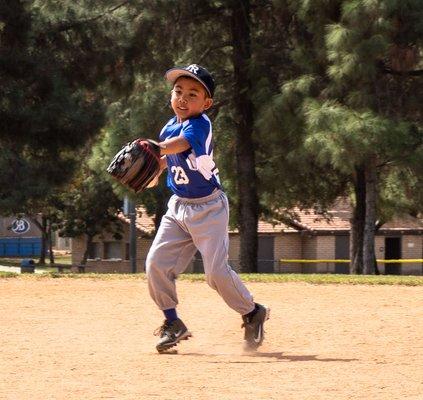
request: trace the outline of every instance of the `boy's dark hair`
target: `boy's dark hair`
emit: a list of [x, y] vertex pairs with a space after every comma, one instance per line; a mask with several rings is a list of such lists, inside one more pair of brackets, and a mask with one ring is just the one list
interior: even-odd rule
[[[189, 79], [190, 80], [198, 83], [198, 80], [192, 77], [193, 76], [186, 75], [182, 75], [178, 77], [173, 84], [176, 85], [177, 81], [181, 78]], [[205, 98], [211, 98], [211, 97], [208, 90], [202, 85], [203, 87], [203, 91]]]

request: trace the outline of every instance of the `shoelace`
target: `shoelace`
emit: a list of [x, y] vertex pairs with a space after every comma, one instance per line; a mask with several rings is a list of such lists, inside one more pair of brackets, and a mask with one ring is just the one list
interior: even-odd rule
[[251, 323], [251, 318], [246, 317], [245, 320], [243, 316], [243, 318], [243, 322], [241, 326], [241, 328], [245, 328], [247, 325]]
[[243, 322], [241, 326], [241, 328], [245, 328], [248, 324], [249, 325], [250, 322]]
[[161, 337], [166, 330], [167, 329], [171, 326], [170, 325], [166, 320], [162, 325], [154, 330], [153, 335]]

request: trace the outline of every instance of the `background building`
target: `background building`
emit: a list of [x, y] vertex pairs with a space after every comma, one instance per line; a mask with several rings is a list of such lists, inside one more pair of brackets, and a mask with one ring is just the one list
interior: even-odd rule
[[[273, 225], [262, 220], [259, 225], [258, 270], [263, 273], [349, 273], [349, 264], [324, 261], [317, 263], [303, 263], [298, 260], [349, 260], [350, 207], [342, 202], [329, 211], [330, 220], [312, 210], [296, 210], [297, 217], [290, 226], [283, 224]], [[388, 222], [377, 232], [375, 246], [377, 259], [422, 259], [423, 249], [423, 221], [412, 216]], [[91, 247], [88, 263], [89, 271], [109, 273], [118, 272], [131, 272], [129, 257], [129, 220], [122, 217], [124, 231], [122, 240], [117, 241], [107, 234], [96, 237]], [[154, 222], [142, 209], [138, 209], [137, 225], [137, 264], [138, 272], [145, 271], [145, 259], [153, 239], [154, 229]], [[423, 271], [422, 262], [404, 263], [379, 263], [378, 268], [381, 274], [421, 275]], [[237, 231], [230, 231], [229, 263], [235, 270], [239, 270], [239, 235]], [[85, 248], [85, 240], [81, 237], [72, 240], [72, 263], [80, 264]], [[197, 252], [186, 272], [203, 272], [201, 256]]]
[[39, 256], [41, 249], [41, 233], [37, 226], [27, 217], [4, 217], [0, 219], [0, 256], [7, 257], [16, 257]]

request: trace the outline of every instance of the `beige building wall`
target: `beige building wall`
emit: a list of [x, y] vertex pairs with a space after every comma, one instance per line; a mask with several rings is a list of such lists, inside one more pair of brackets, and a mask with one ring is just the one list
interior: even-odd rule
[[[302, 259], [307, 260], [322, 259], [335, 260], [335, 235], [325, 235], [317, 236], [319, 235], [312, 236], [308, 235], [302, 237]], [[302, 272], [307, 273], [333, 273], [335, 270], [335, 266], [333, 262], [322, 262], [320, 263], [304, 263], [302, 267]]]
[[[377, 235], [375, 238], [375, 251], [376, 259], [384, 259], [385, 249], [385, 236], [381, 236]], [[378, 269], [380, 274], [384, 274], [385, 272], [385, 264], [383, 263], [377, 263]]]
[[[402, 238], [402, 259], [423, 259], [423, 236], [419, 235], [404, 235]], [[414, 263], [402, 263], [402, 275], [419, 275], [423, 274], [423, 263], [419, 262]]]
[[[335, 235], [302, 235], [298, 233], [281, 233], [275, 235], [274, 248], [274, 259], [335, 259]], [[113, 260], [89, 260], [87, 271], [110, 273], [119, 272], [123, 273], [130, 272], [130, 264], [128, 259], [129, 237], [129, 226], [125, 225], [124, 238], [120, 241], [122, 258]], [[333, 273], [335, 268], [334, 263], [275, 263], [275, 273]], [[423, 255], [423, 235], [403, 235], [402, 240], [402, 259], [421, 259]], [[145, 260], [153, 239], [144, 237], [143, 238], [140, 231], [137, 243], [137, 266], [138, 272], [145, 272]], [[240, 240], [238, 234], [230, 234], [229, 251], [229, 263], [234, 270], [239, 272], [239, 262]], [[77, 266], [82, 259], [85, 248], [85, 240], [81, 238], [72, 239], [72, 263]], [[403, 263], [401, 267], [402, 274], [422, 275], [423, 269], [422, 262]], [[375, 247], [377, 259], [383, 259], [385, 250], [385, 236], [377, 235], [375, 239]], [[104, 242], [117, 241], [109, 234], [94, 239], [99, 245], [99, 254], [103, 257], [105, 253]], [[378, 263], [380, 273], [385, 273], [385, 263]], [[185, 272], [194, 272], [194, 263], [192, 261]]]
[[[302, 255], [301, 246], [302, 241], [299, 233], [289, 233], [287, 234], [280, 234], [275, 237], [275, 260], [285, 259], [289, 260], [294, 258], [296, 260], [301, 259]], [[300, 273], [302, 268], [300, 263], [288, 263], [285, 262], [281, 263], [276, 263], [275, 272], [280, 273]]]
[[85, 246], [86, 246], [84, 238], [80, 237], [76, 238], [74, 238], [71, 243], [71, 256], [72, 264], [75, 265], [80, 264], [81, 261], [85, 250]]
[[[331, 236], [317, 236], [316, 257], [314, 258], [325, 260], [323, 259], [331, 260], [335, 259], [335, 236], [331, 235]], [[333, 262], [324, 262], [315, 264], [317, 273], [334, 273], [335, 269], [335, 266]]]
[[[281, 234], [275, 235], [274, 248], [274, 260], [287, 259], [301, 259], [301, 238], [300, 234], [294, 233], [290, 234]], [[236, 272], [240, 272], [239, 262], [240, 242], [239, 234], [230, 234], [229, 258], [229, 262], [231, 266]], [[283, 263], [275, 262], [275, 272], [278, 273], [284, 272], [297, 273], [301, 272], [301, 265], [298, 263]]]
[[[119, 273], [132, 273], [130, 262], [126, 260], [114, 261], [102, 260], [100, 261], [90, 260], [87, 262], [86, 271], [88, 273], [104, 273], [108, 274]], [[139, 267], [138, 262], [137, 264], [137, 270]], [[137, 272], [143, 272], [138, 270]]]
[[[131, 273], [131, 268], [129, 258], [129, 225], [123, 224], [122, 240], [116, 240], [111, 233], [107, 233], [94, 237], [93, 242], [98, 244], [100, 259], [88, 259], [87, 264], [87, 272], [112, 273]], [[145, 272], [145, 262], [147, 254], [152, 242], [153, 238], [142, 237], [140, 231], [138, 231], [137, 242], [137, 255], [136, 260], [137, 268], [137, 272]], [[86, 246], [86, 242], [84, 237], [73, 238], [71, 243], [72, 247], [72, 264], [77, 265], [81, 263]], [[121, 257], [114, 259], [105, 259], [105, 242], [118, 242], [120, 246], [120, 251]]]
[[[317, 236], [306, 235], [302, 237], [302, 255], [301, 259], [307, 260], [310, 259], [316, 259], [317, 249], [317, 242], [318, 244]], [[316, 264], [308, 263], [303, 263], [301, 272], [306, 273], [316, 273]]]
[[304, 235], [302, 238], [302, 249], [301, 258], [304, 259], [314, 259], [316, 258], [317, 240], [317, 236], [308, 235]]
[[149, 250], [153, 241], [153, 238], [141, 238], [143, 239], [138, 239], [137, 244], [137, 265], [138, 269], [142, 268], [138, 271], [140, 272], [145, 272], [145, 263], [147, 256]]
[[239, 273], [240, 271], [239, 257], [240, 251], [240, 239], [238, 234], [229, 234], [229, 263], [234, 271], [235, 271]]

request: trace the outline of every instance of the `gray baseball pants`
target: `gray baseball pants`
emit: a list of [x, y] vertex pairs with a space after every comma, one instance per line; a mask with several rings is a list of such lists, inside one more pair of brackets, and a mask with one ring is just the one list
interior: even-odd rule
[[229, 209], [227, 197], [224, 192], [218, 190], [206, 197], [194, 199], [182, 198], [173, 195], [168, 202], [168, 209], [162, 220], [159, 228], [148, 254], [146, 262], [146, 270], [150, 295], [161, 310], [175, 308], [178, 303], [175, 282], [176, 277], [185, 270], [198, 249], [202, 255], [206, 279], [209, 286], [216, 290], [226, 303], [233, 309], [242, 315], [251, 312], [255, 307], [252, 296], [239, 277], [228, 264], [228, 247], [229, 243], [228, 230]]

